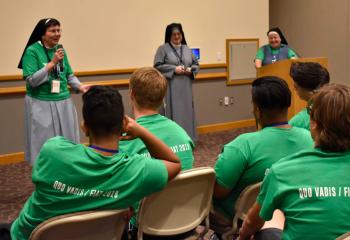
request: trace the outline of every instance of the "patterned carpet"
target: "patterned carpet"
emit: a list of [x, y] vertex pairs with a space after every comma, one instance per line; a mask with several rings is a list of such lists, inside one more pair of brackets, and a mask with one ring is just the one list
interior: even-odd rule
[[218, 155], [221, 151], [223, 146], [234, 139], [238, 136], [243, 133], [251, 132], [255, 131], [255, 127], [245, 127], [247, 128], [242, 128], [226, 131], [211, 133], [203, 134], [199, 135], [199, 139], [196, 145], [194, 154], [195, 160], [194, 167], [203, 167], [208, 166], [213, 167]]
[[[11, 223], [18, 215], [24, 203], [33, 191], [34, 187], [31, 181], [31, 168], [27, 162], [15, 163], [17, 164], [0, 165], [0, 225]], [[199, 140], [196, 145], [195, 153], [195, 167], [214, 166], [216, 159], [224, 144], [229, 142], [242, 133], [255, 131], [255, 127], [248, 127], [228, 131], [218, 132], [199, 135]]]

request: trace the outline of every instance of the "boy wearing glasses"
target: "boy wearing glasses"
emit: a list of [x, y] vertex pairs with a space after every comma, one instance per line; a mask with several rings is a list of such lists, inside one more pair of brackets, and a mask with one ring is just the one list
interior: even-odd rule
[[256, 202], [249, 212], [240, 231], [240, 240], [248, 239], [258, 231], [265, 222], [271, 219], [274, 210], [279, 209], [285, 214], [285, 228], [281, 239], [334, 239], [350, 230], [349, 218], [350, 214], [350, 189], [349, 185], [350, 179], [349, 175], [350, 169], [350, 88], [343, 85], [331, 84], [323, 87], [311, 98], [312, 104], [310, 115], [310, 131], [315, 143], [315, 149], [305, 150], [282, 159], [273, 165], [265, 179]]

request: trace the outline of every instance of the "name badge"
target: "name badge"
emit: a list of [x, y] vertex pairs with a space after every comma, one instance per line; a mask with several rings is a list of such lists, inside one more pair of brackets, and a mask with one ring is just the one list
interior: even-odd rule
[[52, 80], [51, 94], [52, 93], [60, 93], [60, 81], [58, 80]]

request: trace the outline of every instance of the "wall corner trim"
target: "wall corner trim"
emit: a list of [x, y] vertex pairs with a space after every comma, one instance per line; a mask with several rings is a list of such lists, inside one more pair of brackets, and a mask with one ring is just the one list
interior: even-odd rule
[[24, 152], [16, 152], [18, 153], [13, 153], [0, 155], [0, 165], [8, 164], [13, 163], [18, 163], [24, 161]]
[[199, 134], [203, 134], [205, 133], [223, 131], [238, 128], [248, 127], [255, 126], [255, 119], [248, 119], [244, 120], [240, 120], [231, 122], [221, 123], [214, 124], [204, 125], [197, 127], [197, 130]]

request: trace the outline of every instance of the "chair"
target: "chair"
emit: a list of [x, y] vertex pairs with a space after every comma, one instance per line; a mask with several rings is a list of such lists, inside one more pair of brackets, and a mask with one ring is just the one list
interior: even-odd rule
[[350, 232], [348, 232], [342, 235], [335, 239], [338, 240], [350, 240]]
[[235, 204], [235, 215], [233, 219], [233, 223], [232, 228], [231, 230], [223, 234], [222, 237], [225, 240], [229, 240], [231, 235], [238, 233], [239, 228], [238, 227], [238, 220], [244, 220], [249, 210], [253, 205], [256, 201], [256, 199], [259, 193], [262, 182], [261, 182], [254, 184], [247, 187], [241, 192]]
[[35, 228], [29, 239], [32, 240], [56, 240], [60, 239], [71, 240], [101, 240], [99, 239], [117, 240], [121, 239], [126, 223], [124, 219], [125, 214], [130, 210], [124, 209], [122, 210], [113, 210], [93, 211], [81, 212], [63, 215], [52, 218], [45, 221]]
[[163, 191], [153, 194], [142, 201], [138, 216], [138, 239], [143, 240], [143, 233], [158, 236], [170, 236], [185, 233], [195, 228], [205, 219], [206, 223], [205, 229], [201, 235], [205, 235], [209, 228], [209, 214], [215, 180], [215, 173], [212, 168], [204, 167], [189, 170], [181, 172], [175, 179], [173, 179]]

